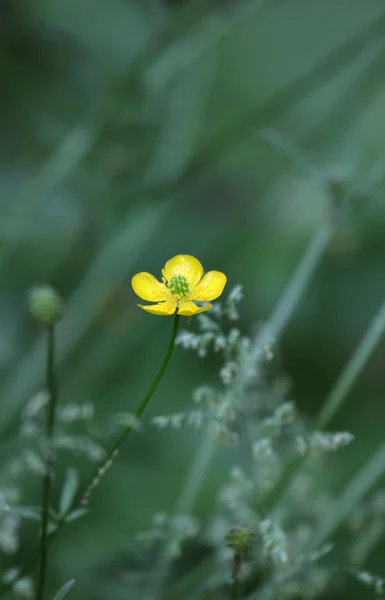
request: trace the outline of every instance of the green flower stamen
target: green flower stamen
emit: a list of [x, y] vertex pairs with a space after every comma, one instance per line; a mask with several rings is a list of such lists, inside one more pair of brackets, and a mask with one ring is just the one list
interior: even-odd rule
[[190, 291], [189, 285], [187, 280], [185, 276], [181, 275], [177, 275], [172, 277], [168, 284], [168, 288], [169, 288], [172, 294], [177, 295], [181, 298], [185, 297]]
[[246, 526], [235, 526], [230, 529], [227, 533], [225, 538], [227, 547], [232, 548], [236, 553], [244, 556], [248, 554], [252, 547], [253, 543], [255, 539], [255, 533], [252, 527]]

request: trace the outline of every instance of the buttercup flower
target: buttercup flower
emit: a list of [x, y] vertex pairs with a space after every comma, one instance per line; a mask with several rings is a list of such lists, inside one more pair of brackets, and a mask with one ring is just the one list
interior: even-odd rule
[[162, 283], [149, 273], [143, 272], [136, 274], [132, 280], [132, 286], [135, 293], [143, 300], [157, 302], [154, 305], [138, 305], [148, 312], [160, 315], [171, 315], [176, 313], [180, 315], [191, 316], [213, 308], [211, 303], [200, 307], [193, 301], [213, 301], [221, 295], [227, 280], [226, 276], [220, 271], [210, 271], [203, 275], [203, 268], [201, 264], [195, 257], [187, 255], [177, 255], [166, 262], [165, 266], [162, 272]]

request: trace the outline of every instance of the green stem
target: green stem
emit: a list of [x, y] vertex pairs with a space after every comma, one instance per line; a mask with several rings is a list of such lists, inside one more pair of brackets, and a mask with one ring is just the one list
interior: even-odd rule
[[40, 560], [36, 600], [43, 600], [44, 588], [46, 576], [48, 541], [48, 528], [49, 506], [51, 482], [54, 467], [53, 444], [53, 431], [57, 401], [57, 390], [54, 372], [54, 353], [55, 349], [54, 326], [52, 325], [47, 328], [46, 380], [46, 388], [49, 395], [47, 408], [46, 427], [46, 438], [45, 442], [47, 446], [45, 449], [45, 472], [43, 480], [42, 497], [42, 517], [40, 547]]
[[[309, 283], [328, 246], [336, 228], [335, 224], [326, 220], [317, 228], [297, 266], [294, 273], [271, 314], [266, 325], [253, 342], [253, 355], [257, 357], [269, 341], [273, 338], [279, 338], [296, 310]], [[204, 439], [199, 445], [179, 498], [174, 513], [178, 514], [182, 513], [187, 514], [191, 511], [209, 470], [210, 464], [214, 457], [216, 448], [209, 434], [205, 433]], [[151, 585], [151, 592], [154, 597], [159, 595], [167, 575], [170, 564], [167, 551], [170, 540], [166, 540], [161, 548], [155, 563]], [[237, 391], [237, 397], [241, 398], [250, 380], [244, 378], [240, 381], [238, 376]], [[177, 534], [171, 538], [171, 543], [178, 539]]]
[[231, 585], [230, 592], [230, 600], [237, 600], [238, 598], [239, 580], [236, 578], [235, 577]]
[[232, 582], [230, 588], [230, 600], [238, 600], [239, 594], [240, 583], [239, 578], [239, 572], [241, 567], [242, 559], [242, 555], [235, 551], [233, 559], [232, 574]]
[[351, 390], [367, 364], [372, 354], [378, 345], [384, 335], [385, 329], [385, 303], [384, 301], [379, 310], [370, 323], [368, 329], [337, 381], [335, 385], [326, 399], [316, 419], [315, 429], [322, 429], [329, 424], [332, 419], [344, 404]]
[[234, 576], [230, 589], [230, 600], [237, 600], [239, 595], [238, 593], [239, 589], [239, 581], [237, 576]]
[[[121, 446], [126, 437], [133, 429], [133, 425], [128, 424], [118, 436], [109, 449], [106, 456], [103, 460], [91, 475], [88, 481], [67, 512], [63, 517], [63, 521], [78, 502], [85, 503], [87, 502], [92, 491], [98, 484], [101, 478], [111, 465]], [[172, 354], [179, 323], [180, 316], [175, 313], [173, 327], [170, 339], [164, 358], [158, 371], [148, 391], [139, 405], [134, 416], [140, 418], [152, 397], [165, 372]]]

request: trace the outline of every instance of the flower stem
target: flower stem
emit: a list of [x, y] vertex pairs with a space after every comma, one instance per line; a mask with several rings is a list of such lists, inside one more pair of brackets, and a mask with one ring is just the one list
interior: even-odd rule
[[234, 552], [234, 557], [232, 563], [232, 582], [230, 588], [230, 600], [238, 600], [240, 583], [239, 578], [239, 574], [242, 563], [242, 557], [238, 552]]
[[230, 591], [230, 600], [237, 600], [238, 598], [239, 582], [238, 577], [235, 576], [231, 584]]
[[[91, 475], [88, 481], [67, 512], [67, 514], [73, 509], [75, 504], [79, 502], [83, 503], [87, 502], [92, 491], [98, 484], [101, 478], [110, 466], [115, 457], [119, 451], [120, 447], [128, 434], [133, 430], [133, 425], [129, 423], [118, 436], [109, 449], [106, 456], [96, 469]], [[173, 351], [174, 345], [179, 323], [180, 316], [175, 313], [173, 327], [170, 339], [164, 358], [158, 371], [148, 391], [139, 405], [135, 413], [136, 418], [140, 418], [151, 399], [166, 370]], [[64, 520], [67, 515], [64, 515]]]
[[55, 416], [55, 411], [57, 403], [57, 389], [54, 371], [54, 358], [55, 346], [54, 325], [49, 325], [46, 330], [47, 338], [46, 371], [46, 386], [49, 396], [47, 407], [46, 424], [45, 472], [43, 480], [42, 497], [42, 516], [40, 546], [40, 559], [36, 600], [43, 600], [44, 589], [46, 574], [48, 542], [48, 526], [49, 506], [51, 482], [54, 468], [53, 432]]

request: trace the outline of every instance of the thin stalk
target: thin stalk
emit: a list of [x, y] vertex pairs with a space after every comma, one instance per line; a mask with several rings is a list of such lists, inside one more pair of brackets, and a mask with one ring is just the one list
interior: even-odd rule
[[289, 282], [267, 322], [267, 325], [257, 337], [254, 344], [254, 353], [258, 355], [265, 345], [273, 338], [279, 338], [286, 328], [291, 318], [295, 312], [315, 272], [327, 249], [334, 234], [340, 223], [336, 222], [326, 216], [324, 220], [314, 233]]
[[230, 592], [229, 596], [230, 600], [238, 600], [239, 596], [240, 588], [240, 584], [239, 575], [242, 564], [242, 555], [235, 551], [232, 563], [232, 581], [230, 587]]
[[356, 506], [362, 501], [365, 496], [383, 476], [385, 469], [385, 443], [382, 443], [372, 454], [364, 464], [350, 480], [344, 489], [334, 503], [331, 510], [327, 511], [316, 530], [312, 535], [304, 551], [311, 551], [322, 546], [346, 519]]
[[53, 433], [57, 400], [57, 389], [54, 371], [54, 357], [55, 347], [54, 326], [50, 324], [47, 328], [46, 381], [46, 387], [49, 397], [47, 407], [46, 425], [45, 472], [43, 480], [42, 497], [42, 516], [40, 546], [40, 559], [37, 588], [36, 600], [43, 600], [47, 563], [48, 539], [48, 523], [51, 481], [53, 474], [54, 466]]
[[230, 589], [230, 600], [237, 600], [239, 596], [239, 580], [237, 576], [234, 576]]
[[[92, 491], [98, 484], [101, 478], [112, 463], [126, 437], [133, 429], [133, 425], [128, 424], [118, 436], [109, 449], [106, 456], [103, 460], [91, 475], [88, 481], [76, 498], [62, 519], [64, 521], [66, 517], [73, 509], [78, 502], [86, 503]], [[135, 413], [136, 418], [140, 418], [159, 384], [165, 372], [172, 354], [179, 323], [180, 316], [175, 314], [171, 336], [164, 358], [158, 371], [148, 391], [139, 405]]]
[[315, 426], [316, 429], [324, 428], [332, 419], [337, 412], [343, 405], [350, 391], [359, 377], [384, 334], [385, 330], [385, 301], [380, 308], [370, 323], [368, 328], [365, 334], [332, 390], [326, 399], [316, 419]]

